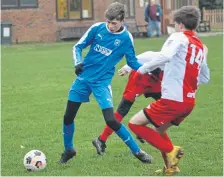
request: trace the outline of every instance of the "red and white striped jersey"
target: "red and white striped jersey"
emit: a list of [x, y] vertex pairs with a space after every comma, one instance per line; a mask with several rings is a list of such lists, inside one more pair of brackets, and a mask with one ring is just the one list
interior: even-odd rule
[[[162, 98], [176, 101], [180, 102], [193, 103], [195, 102], [195, 94], [198, 87], [199, 81], [200, 70], [204, 67], [208, 68], [206, 62], [205, 55], [202, 42], [197, 38], [196, 34], [192, 31], [188, 31], [174, 33], [170, 36], [164, 44], [162, 48], [160, 53], [164, 56], [168, 56], [169, 60], [165, 65], [163, 78], [162, 83]], [[209, 69], [205, 69], [206, 72], [201, 74], [205, 75], [208, 70]]]

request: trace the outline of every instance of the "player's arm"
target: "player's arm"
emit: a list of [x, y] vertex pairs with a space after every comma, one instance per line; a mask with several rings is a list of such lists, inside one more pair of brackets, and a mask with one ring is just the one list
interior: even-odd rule
[[203, 44], [204, 52], [204, 58], [201, 68], [199, 75], [199, 84], [207, 84], [209, 82], [210, 78], [210, 70], [207, 64], [207, 62], [208, 48], [204, 45]]
[[[141, 64], [145, 64], [144, 63], [152, 61], [154, 59], [154, 55], [158, 52], [148, 51], [146, 52], [145, 52], [141, 54], [137, 55], [138, 62]], [[132, 70], [127, 64], [125, 65], [119, 70], [118, 69], [118, 73], [121, 77], [122, 76], [130, 72]], [[163, 69], [163, 67], [165, 66], [161, 66], [162, 71]]]
[[158, 67], [163, 66], [172, 59], [174, 55], [176, 55], [178, 51], [182, 44], [180, 40], [179, 41], [175, 33], [172, 33], [168, 39], [167, 39], [162, 48], [161, 51], [156, 53], [153, 60], [149, 62], [144, 63], [142, 67], [139, 68], [138, 72], [142, 74], [144, 74], [150, 72], [154, 70]]
[[99, 23], [92, 25], [86, 32], [82, 37], [76, 44], [76, 45], [73, 46], [73, 58], [74, 66], [78, 66], [77, 65], [82, 63], [82, 50], [88, 46], [90, 45], [94, 38], [98, 24]]
[[[154, 53], [156, 52], [148, 51], [146, 52], [145, 52], [136, 56], [138, 60], [139, 63], [142, 64], [143, 64], [152, 60], [153, 58], [153, 53]], [[121, 76], [123, 76], [129, 73], [132, 69], [133, 68], [129, 67], [127, 64], [125, 65], [120, 69], [118, 70], [118, 74]]]
[[142, 66], [138, 61], [136, 57], [134, 48], [133, 39], [132, 35], [129, 32], [129, 40], [127, 42], [126, 48], [124, 50], [126, 51], [125, 54], [127, 65], [131, 68], [135, 70], [137, 70]]
[[[152, 51], [148, 51], [146, 52], [145, 52], [136, 56], [138, 60], [138, 62], [141, 64], [145, 64], [143, 63], [148, 62], [152, 60], [151, 53], [154, 53]], [[127, 64], [125, 65], [121, 68], [121, 69], [128, 73], [132, 70], [131, 67], [130, 68]]]

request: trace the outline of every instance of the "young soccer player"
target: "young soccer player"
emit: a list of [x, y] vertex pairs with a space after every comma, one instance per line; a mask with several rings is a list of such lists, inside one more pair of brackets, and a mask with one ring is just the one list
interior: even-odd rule
[[[173, 125], [178, 125], [190, 114], [194, 107], [195, 103], [195, 95], [199, 83], [207, 83], [210, 78], [209, 69], [207, 66], [203, 45], [194, 32], [198, 25], [200, 20], [200, 13], [199, 9], [193, 6], [184, 6], [175, 12], [174, 15], [175, 28], [177, 32], [172, 34], [167, 40], [158, 54], [152, 61], [144, 64], [138, 71], [134, 77], [134, 79], [138, 77], [139, 74], [143, 74], [154, 70], [158, 65], [165, 64], [164, 73], [162, 83], [162, 94], [161, 98], [133, 116], [129, 123], [130, 129], [137, 135], [141, 137], [163, 153], [166, 165], [164, 171], [165, 175], [173, 175], [176, 169], [179, 160], [183, 155], [183, 149], [178, 146], [174, 146], [166, 132], [169, 127]], [[148, 127], [147, 124], [154, 124], [155, 129]]]
[[[128, 65], [124, 65], [118, 72], [119, 76], [123, 76], [130, 72], [129, 77], [129, 78], [124, 91], [123, 96], [118, 107], [116, 112], [115, 113], [115, 117], [120, 123], [123, 119], [128, 113], [130, 109], [135, 101], [136, 97], [138, 97], [143, 94], [144, 94], [146, 98], [151, 97], [156, 100], [160, 98], [161, 96], [161, 82], [163, 74], [163, 70], [164, 66], [161, 66], [154, 70], [153, 72], [142, 75], [138, 75], [138, 79], [136, 83], [133, 79], [134, 74], [135, 75], [136, 71], [131, 69]], [[106, 126], [103, 131], [99, 137], [94, 139], [92, 143], [95, 147], [97, 152], [99, 155], [103, 155], [105, 151], [106, 146], [106, 142], [109, 137], [113, 132], [113, 130], [108, 126]], [[156, 52], [148, 51], [137, 56], [138, 61], [142, 64], [153, 59]], [[144, 143], [144, 140], [140, 138], [142, 137], [137, 137], [140, 141], [140, 142]], [[136, 91], [136, 84], [138, 88]]]
[[[161, 96], [161, 84], [163, 73], [164, 66], [159, 67], [151, 73], [147, 73], [143, 75], [138, 75], [137, 82], [137, 84], [133, 78], [134, 74], [135, 76], [136, 71], [131, 69], [128, 65], [124, 65], [118, 72], [119, 76], [123, 76], [129, 73], [129, 77], [128, 82], [125, 88], [122, 99], [116, 112], [115, 111], [115, 116], [118, 121], [122, 121], [123, 119], [129, 111], [136, 99], [136, 97], [138, 97], [143, 94], [144, 94], [146, 98], [150, 97], [156, 100], [157, 100], [162, 97]], [[106, 142], [109, 137], [113, 132], [114, 131], [107, 126], [106, 126], [103, 131], [99, 137], [93, 140], [93, 145], [95, 146], [96, 150], [99, 155], [103, 155], [105, 153], [106, 143]], [[153, 60], [154, 56], [157, 52], [147, 51], [137, 56], [139, 63], [143, 64], [152, 60]], [[200, 78], [205, 81], [207, 80], [207, 75], [201, 75]], [[208, 50], [207, 48], [204, 44], [203, 46], [205, 50], [205, 56], [207, 56]], [[142, 138], [137, 136], [137, 140], [138, 138], [142, 143], [146, 142]], [[156, 173], [162, 173], [163, 169], [161, 170], [157, 170]], [[180, 172], [179, 168], [177, 167], [175, 168], [176, 172]], [[136, 84], [138, 88], [136, 91]]]
[[[111, 4], [105, 12], [106, 23], [96, 23], [90, 28], [73, 48], [73, 56], [77, 77], [71, 86], [68, 98], [67, 107], [64, 115], [63, 126], [64, 151], [59, 162], [63, 164], [75, 156], [76, 154], [73, 143], [73, 137], [75, 129], [75, 124], [74, 119], [82, 102], [88, 102], [90, 95], [92, 92], [102, 111], [106, 124], [115, 131], [117, 135], [121, 138], [130, 149], [135, 157], [136, 157], [143, 162], [147, 163], [151, 163], [152, 159], [150, 155], [141, 150], [125, 126], [115, 119], [114, 114], [110, 84], [115, 71], [115, 66], [125, 55], [127, 63], [130, 67], [136, 70], [142, 65], [137, 62], [133, 44], [133, 39], [130, 33], [123, 26], [123, 21], [125, 16], [124, 5], [117, 2]], [[82, 62], [82, 49], [85, 48], [90, 45], [90, 49]]]

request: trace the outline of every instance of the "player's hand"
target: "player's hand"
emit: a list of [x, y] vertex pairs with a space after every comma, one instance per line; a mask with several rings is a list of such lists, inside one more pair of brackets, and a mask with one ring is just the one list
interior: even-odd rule
[[119, 76], [123, 76], [127, 74], [128, 74], [128, 70], [127, 72], [124, 68], [122, 68], [118, 70], [118, 74]]
[[82, 66], [83, 68], [83, 64], [81, 63], [75, 66], [75, 74], [77, 75], [81, 74], [81, 73], [83, 70]]

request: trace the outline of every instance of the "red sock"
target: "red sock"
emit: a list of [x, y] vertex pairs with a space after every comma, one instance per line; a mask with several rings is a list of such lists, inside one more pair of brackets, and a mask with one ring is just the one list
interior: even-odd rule
[[167, 133], [165, 132], [164, 131], [163, 135], [161, 135], [164, 139], [165, 140], [168, 142], [170, 142], [171, 145], [172, 143], [172, 142], [169, 137]]
[[[106, 125], [103, 131], [100, 136], [100, 140], [104, 141], [105, 142], [106, 142], [108, 138], [113, 132], [113, 131], [110, 127]], [[118, 120], [120, 122], [121, 122], [123, 118], [118, 112], [114, 112], [116, 113], [114, 114], [117, 121]]]
[[161, 137], [160, 133], [159, 133], [152, 129], [146, 126], [142, 125], [137, 125], [130, 123], [129, 124], [129, 128], [137, 135], [143, 138], [144, 139], [153, 146], [163, 152], [167, 152], [167, 153], [172, 151], [173, 150], [173, 146], [168, 136], [165, 136], [168, 134], [166, 134], [162, 136]]
[[[161, 150], [161, 154], [163, 158], [165, 166], [166, 166], [167, 169], [168, 166], [168, 161], [167, 163], [166, 153], [162, 151]], [[172, 143], [167, 133], [165, 131], [162, 136], [165, 140], [170, 142], [171, 145]]]

